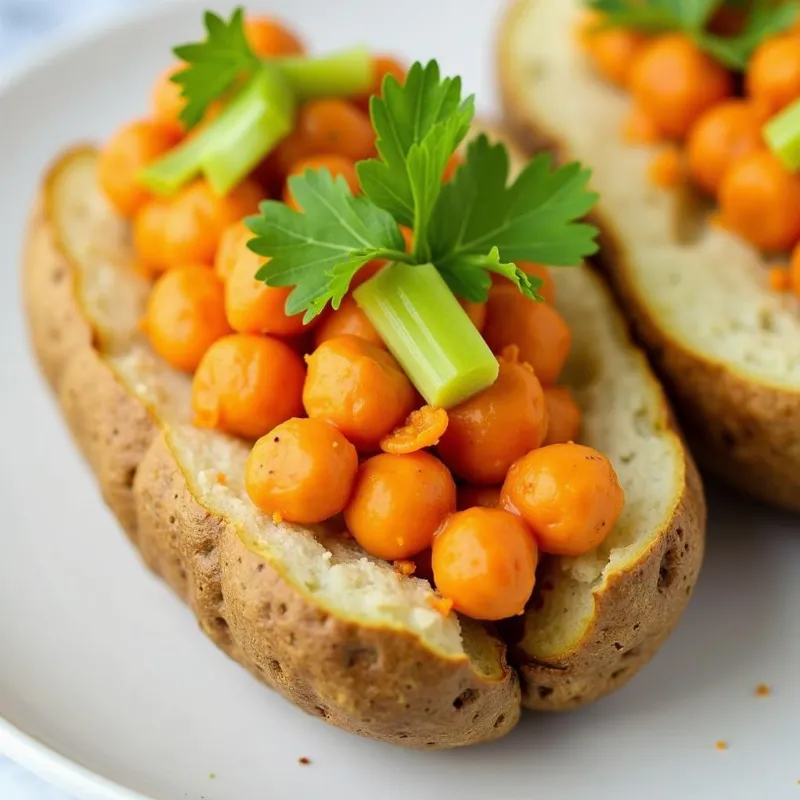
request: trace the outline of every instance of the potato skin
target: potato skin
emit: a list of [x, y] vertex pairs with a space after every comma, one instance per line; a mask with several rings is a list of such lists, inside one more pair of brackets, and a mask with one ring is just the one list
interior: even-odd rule
[[[33, 349], [77, 443], [95, 473], [104, 498], [149, 567], [192, 607], [202, 629], [218, 646], [264, 682], [307, 711], [351, 732], [408, 747], [434, 749], [454, 747], [500, 738], [513, 728], [521, 714], [518, 676], [506, 665], [504, 648], [497, 642], [502, 675], [496, 680], [484, 679], [466, 661], [441, 659], [411, 635], [347, 623], [303, 597], [279, 573], [276, 568], [244, 545], [234, 526], [204, 509], [193, 495], [167, 438], [147, 408], [122, 385], [103, 358], [98, 339], [79, 305], [75, 289], [76, 271], [59, 243], [49, 207], [51, 183], [70, 158], [86, 157], [91, 151], [75, 149], [54, 165], [30, 218], [23, 277], [25, 303]], [[122, 225], [117, 231], [104, 230], [105, 246], [123, 252], [129, 246]]]
[[[571, 651], [543, 662], [512, 644], [511, 655], [518, 672], [506, 666], [502, 645], [497, 642], [503, 677], [495, 681], [483, 679], [465, 662], [440, 659], [411, 636], [343, 621], [298, 593], [272, 564], [247, 547], [231, 523], [205, 510], [193, 494], [170, 444], [168, 430], [162, 431], [147, 409], [123, 387], [103, 358], [98, 339], [80, 308], [75, 291], [76, 272], [58, 243], [47, 205], [48, 186], [61, 166], [80, 152], [66, 155], [53, 170], [31, 218], [24, 274], [25, 297], [32, 343], [43, 371], [58, 398], [74, 436], [96, 474], [104, 497], [147, 563], [192, 608], [204, 633], [231, 657], [304, 710], [346, 730], [403, 746], [432, 749], [459, 746], [498, 738], [513, 728], [520, 714], [520, 678], [524, 688], [524, 705], [534, 709], [559, 710], [583, 705], [617, 688], [647, 662], [678, 620], [692, 591], [702, 557], [705, 512], [701, 488], [692, 462], [684, 450], [686, 479], [682, 500], [672, 519], [665, 521], [650, 550], [628, 571], [615, 573], [596, 594], [597, 614], [581, 642]], [[124, 227], [106, 232], [105, 247], [125, 252], [128, 246]]]
[[[523, 690], [523, 705], [531, 709], [561, 711], [579, 707], [611, 693], [623, 685], [650, 661], [678, 623], [690, 599], [698, 578], [703, 560], [706, 507], [700, 478], [689, 456], [684, 462], [685, 482], [683, 496], [671, 519], [648, 551], [630, 569], [614, 572], [603, 589], [595, 593], [595, 615], [581, 640], [572, 650], [554, 658], [541, 659], [512, 644], [510, 659], [519, 672]], [[546, 581], [549, 576], [545, 572], [538, 580]]]
[[[800, 436], [797, 429], [800, 416], [800, 393], [756, 382], [683, 346], [657, 324], [647, 299], [637, 292], [630, 277], [632, 269], [624, 244], [610, 220], [595, 211], [592, 221], [601, 229], [601, 251], [594, 261], [612, 285], [638, 339], [646, 349], [657, 372], [674, 403], [682, 426], [701, 467], [754, 498], [789, 510], [800, 511]], [[568, 160], [567, 148], [547, 127], [547, 121], [533, 115], [524, 98], [524, 76], [518, 75], [509, 56], [510, 48], [504, 45], [532, 2], [544, 0], [514, 0], [502, 24], [497, 47], [500, 92], [506, 127], [527, 152], [548, 150], [560, 161]]]

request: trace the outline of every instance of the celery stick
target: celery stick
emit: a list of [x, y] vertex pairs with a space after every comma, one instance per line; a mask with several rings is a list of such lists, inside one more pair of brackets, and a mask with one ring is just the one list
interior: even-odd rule
[[296, 103], [289, 83], [276, 69], [265, 67], [253, 76], [218, 116], [204, 129], [143, 171], [140, 179], [147, 188], [160, 195], [172, 194], [200, 173], [204, 173], [216, 193], [225, 194], [244, 178], [293, 128]]
[[342, 97], [364, 95], [370, 90], [373, 79], [373, 62], [368, 50], [364, 47], [356, 47], [335, 55], [318, 58], [295, 57], [276, 60], [272, 62], [286, 77], [300, 100], [318, 97], [337, 96]]
[[139, 179], [145, 187], [156, 194], [166, 196], [174, 193], [200, 173], [202, 160], [205, 149], [213, 135], [212, 129], [209, 127], [194, 136], [185, 140], [165, 156], [149, 166], [140, 173]]
[[499, 372], [499, 363], [433, 264], [418, 266], [394, 263], [386, 267], [356, 290], [353, 296], [427, 403], [444, 408], [455, 406], [493, 384]]
[[774, 154], [784, 165], [787, 169], [793, 172], [800, 170], [800, 100], [798, 100], [767, 122], [763, 129], [763, 134], [766, 142]]
[[296, 102], [289, 84], [280, 72], [270, 68], [265, 68], [256, 73], [210, 126], [214, 132], [202, 152], [201, 166], [213, 189], [222, 196], [244, 178], [293, 128]]

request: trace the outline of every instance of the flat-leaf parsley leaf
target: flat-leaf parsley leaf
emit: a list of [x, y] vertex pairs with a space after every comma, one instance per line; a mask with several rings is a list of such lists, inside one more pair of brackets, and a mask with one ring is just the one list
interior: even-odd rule
[[[537, 298], [537, 283], [516, 266], [515, 260], [537, 260], [553, 265], [573, 265], [596, 250], [596, 228], [577, 221], [589, 211], [597, 197], [586, 188], [590, 173], [576, 164], [554, 169], [549, 156], [535, 157], [513, 182], [509, 183], [509, 156], [503, 144], [492, 145], [484, 135], [469, 145], [466, 160], [451, 183], [441, 183], [445, 168], [467, 133], [474, 112], [472, 97], [462, 101], [460, 79], [441, 79], [437, 62], [412, 66], [405, 86], [390, 77], [384, 83], [384, 99], [372, 98], [371, 107], [380, 158], [356, 165], [364, 194], [354, 197], [343, 178], [333, 179], [325, 169], [290, 178], [290, 189], [302, 213], [274, 201], [263, 202], [259, 214], [246, 222], [256, 236], [250, 243], [251, 250], [269, 259], [256, 276], [271, 286], [295, 286], [286, 304], [287, 314], [305, 312], [306, 322], [322, 312], [329, 303], [337, 309], [359, 269], [376, 259], [413, 265], [433, 264], [456, 296], [477, 302], [486, 300], [493, 273], [507, 277], [529, 298]], [[408, 254], [398, 225], [414, 226], [414, 247]]]
[[256, 278], [274, 286], [295, 286], [285, 305], [288, 314], [306, 312], [306, 322], [320, 313], [329, 302], [337, 309], [357, 271], [372, 259], [381, 258], [396, 260], [404, 258], [404, 240], [392, 216], [363, 197], [354, 197], [343, 177], [333, 178], [326, 169], [318, 171], [308, 170], [305, 174], [290, 179], [290, 190], [305, 213], [300, 213], [277, 201], [264, 201], [260, 207], [260, 215], [248, 218], [247, 224], [256, 237], [248, 244], [253, 251], [270, 259], [257, 274]]
[[174, 49], [174, 54], [188, 65], [170, 79], [182, 87], [182, 96], [187, 100], [181, 114], [181, 119], [188, 130], [201, 121], [209, 105], [228, 91], [239, 78], [250, 74], [261, 66], [261, 62], [249, 47], [244, 28], [244, 12], [242, 8], [236, 8], [228, 22], [211, 11], [206, 12], [204, 20], [207, 33], [206, 41], [179, 46]]

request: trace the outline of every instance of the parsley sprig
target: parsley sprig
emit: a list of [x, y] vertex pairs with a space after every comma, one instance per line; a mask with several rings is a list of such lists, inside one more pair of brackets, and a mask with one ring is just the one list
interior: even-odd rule
[[[630, 28], [652, 34], [678, 31], [686, 33], [701, 48], [729, 68], [739, 71], [745, 70], [752, 54], [762, 41], [769, 37], [787, 30], [797, 19], [800, 12], [800, 1], [751, 0], [727, 3], [723, 0], [586, 0], [586, 5], [604, 16], [604, 25]], [[747, 13], [741, 32], [731, 36], [722, 36], [708, 29], [715, 14], [726, 5], [740, 8]]]
[[[493, 145], [482, 135], [468, 146], [465, 162], [451, 183], [441, 183], [447, 163], [467, 134], [475, 111], [473, 97], [462, 99], [459, 79], [441, 78], [438, 63], [414, 63], [403, 86], [391, 76], [385, 79], [382, 96], [371, 99], [371, 117], [376, 134], [379, 157], [356, 165], [363, 193], [356, 198], [342, 177], [334, 179], [325, 169], [290, 178], [289, 187], [302, 212], [275, 201], [262, 202], [259, 215], [246, 220], [255, 237], [249, 247], [269, 260], [256, 276], [270, 286], [295, 286], [287, 301], [287, 313], [303, 313], [309, 322], [330, 304], [337, 309], [357, 272], [371, 260], [382, 259], [413, 265], [433, 264], [455, 295], [478, 302], [486, 300], [493, 272], [511, 279], [525, 296], [536, 299], [538, 283], [515, 266], [514, 260], [537, 260], [554, 265], [573, 265], [597, 250], [595, 228], [579, 221], [595, 203], [597, 197], [587, 189], [590, 172], [574, 164], [554, 169], [548, 156], [535, 157], [509, 185], [509, 159], [504, 145]], [[414, 227], [413, 251], [407, 254], [397, 224]]]
[[174, 54], [185, 63], [186, 67], [175, 74], [171, 80], [180, 86], [186, 102], [181, 114], [181, 119], [188, 131], [202, 120], [208, 107], [232, 88], [238, 79], [243, 80], [249, 77], [263, 65], [251, 48], [246, 37], [244, 27], [244, 10], [240, 7], [235, 9], [229, 21], [208, 10], [203, 17], [207, 34], [206, 39], [201, 42], [174, 47]]
[[237, 7], [228, 20], [208, 11], [204, 17], [206, 37], [201, 41], [179, 46], [172, 51], [185, 65], [170, 79], [179, 86], [185, 103], [180, 116], [185, 128], [189, 131], [205, 119], [212, 104], [219, 102], [222, 111], [193, 137], [188, 137], [174, 149], [144, 170], [141, 179], [147, 188], [161, 195], [172, 194], [198, 175], [203, 173], [217, 193], [224, 194], [244, 178], [293, 128], [297, 104], [313, 97], [362, 96], [372, 84], [372, 60], [366, 48], [360, 47], [321, 57], [260, 58], [249, 45], [245, 31], [245, 10]]

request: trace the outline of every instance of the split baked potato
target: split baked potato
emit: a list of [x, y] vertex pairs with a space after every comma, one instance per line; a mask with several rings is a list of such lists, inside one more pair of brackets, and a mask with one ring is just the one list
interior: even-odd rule
[[412, 748], [446, 748], [496, 739], [514, 728], [523, 707], [556, 710], [585, 705], [622, 685], [651, 658], [683, 613], [697, 579], [704, 552], [705, 508], [700, 480], [675, 425], [663, 393], [600, 280], [587, 269], [555, 270], [560, 308], [574, 332], [573, 355], [565, 377], [584, 410], [584, 440], [610, 457], [626, 494], [625, 513], [600, 549], [580, 558], [549, 558], [524, 618], [498, 631], [431, 607], [434, 592], [427, 581], [401, 576], [388, 563], [366, 556], [339, 526], [304, 527], [275, 522], [252, 506], [242, 483], [248, 444], [219, 433], [192, 427], [189, 416], [190, 379], [166, 366], [151, 351], [138, 327], [149, 286], [134, 270], [129, 228], [110, 208], [96, 184], [96, 150], [84, 146], [63, 155], [48, 173], [32, 215], [24, 263], [25, 300], [33, 348], [77, 443], [95, 473], [104, 498], [144, 560], [192, 608], [204, 632], [231, 657], [304, 710], [352, 732]]
[[771, 291], [766, 284], [763, 255], [733, 234], [708, 223], [708, 210], [692, 191], [680, 187], [665, 192], [647, 177], [657, 146], [630, 146], [620, 134], [630, 108], [630, 99], [595, 74], [576, 40], [582, 4], [579, 0], [520, 0], [510, 6], [498, 39], [499, 78], [508, 128], [528, 150], [550, 149], [563, 161], [579, 160], [593, 169], [593, 187], [601, 195], [592, 220], [601, 228], [600, 266], [610, 277], [622, 303], [674, 402], [682, 425], [700, 465], [756, 498], [790, 509], [800, 509], [800, 323], [796, 299]]

